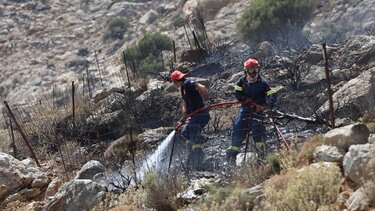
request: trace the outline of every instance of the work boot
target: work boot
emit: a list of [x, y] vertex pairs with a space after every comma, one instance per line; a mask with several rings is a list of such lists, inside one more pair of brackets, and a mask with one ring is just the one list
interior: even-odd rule
[[235, 166], [236, 164], [236, 157], [238, 153], [237, 152], [227, 151], [226, 158], [227, 163], [230, 165]]

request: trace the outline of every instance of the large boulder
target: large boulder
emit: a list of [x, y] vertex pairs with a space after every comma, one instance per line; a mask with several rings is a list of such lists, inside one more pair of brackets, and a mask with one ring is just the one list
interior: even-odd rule
[[106, 172], [104, 167], [100, 162], [95, 160], [90, 160], [92, 161], [87, 162], [79, 171], [76, 175], [75, 179], [87, 179], [94, 180], [94, 177], [98, 174]]
[[[363, 112], [375, 106], [375, 67], [374, 67], [362, 73], [357, 77], [351, 80], [344, 85], [333, 95], [333, 99], [335, 112], [338, 117], [348, 117], [353, 119], [357, 119]], [[323, 113], [328, 113], [328, 100], [324, 105], [319, 108], [319, 111]]]
[[141, 141], [142, 139], [142, 146], [146, 149], [152, 148], [155, 147], [168, 136], [168, 134], [171, 130], [171, 128], [161, 127], [159, 128], [153, 129], [149, 129], [142, 133], [138, 135], [138, 137]]
[[334, 129], [325, 134], [324, 139], [324, 145], [330, 145], [335, 146], [341, 150], [347, 151], [351, 145], [361, 144], [365, 144], [368, 143], [369, 131], [365, 124], [356, 123], [358, 124], [354, 124]]
[[127, 123], [130, 122], [129, 117], [129, 112], [126, 112], [122, 110], [121, 110], [110, 113], [106, 113], [100, 116], [98, 116], [97, 123], [97, 129], [99, 133], [98, 135], [101, 139], [105, 140], [106, 139], [114, 139], [118, 138], [122, 135], [123, 135], [127, 126], [126, 122]]
[[375, 153], [374, 146], [370, 144], [364, 144], [362, 145], [352, 145], [349, 149], [349, 150], [346, 154], [343, 161], [343, 167], [345, 175], [347, 176], [353, 181], [357, 184], [361, 184], [365, 181], [367, 181], [372, 178], [371, 172], [367, 171], [367, 168], [366, 168], [368, 161], [372, 158], [374, 153]]
[[340, 58], [337, 62], [341, 67], [345, 68], [349, 68], [355, 64], [360, 66], [364, 66], [371, 63], [375, 61], [375, 57], [373, 56], [375, 53], [375, 36], [369, 36], [361, 35], [359, 36], [355, 36], [350, 39], [345, 43], [344, 48], [342, 48], [338, 51], [336, 57]]
[[344, 154], [343, 150], [339, 150], [336, 146], [331, 146], [321, 145], [323, 146], [318, 146], [315, 150], [313, 154], [314, 158], [316, 161], [331, 162], [342, 162], [343, 158], [344, 158]]
[[347, 202], [347, 206], [348, 210], [358, 211], [361, 210], [366, 210], [369, 208], [370, 200], [369, 196], [367, 195], [365, 190], [363, 189], [365, 188], [359, 188], [353, 193], [351, 195]]
[[36, 164], [28, 160], [23, 162], [18, 160], [11, 156], [5, 153], [0, 152], [0, 198], [3, 198], [7, 196], [16, 192], [21, 189], [25, 189], [24, 192], [29, 193], [28, 188], [40, 189], [45, 187], [48, 185], [49, 181], [48, 177], [41, 171], [42, 170], [34, 165]]
[[105, 188], [91, 180], [74, 180], [62, 186], [59, 191], [55, 194], [53, 198], [47, 202], [43, 209], [45, 211], [52, 211], [75, 210], [89, 210], [93, 208], [104, 196], [105, 192]]
[[100, 108], [99, 108], [101, 113], [109, 113], [117, 111], [126, 109], [127, 105], [126, 104], [126, 98], [124, 95], [117, 92], [112, 92], [109, 96], [99, 102]]

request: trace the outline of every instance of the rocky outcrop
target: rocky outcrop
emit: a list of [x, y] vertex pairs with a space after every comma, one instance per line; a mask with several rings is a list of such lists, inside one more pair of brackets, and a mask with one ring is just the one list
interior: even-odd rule
[[61, 178], [55, 177], [57, 178], [54, 178], [48, 186], [44, 196], [44, 199], [49, 199], [49, 197], [53, 197], [58, 191], [59, 189], [63, 184], [63, 180]]
[[114, 139], [118, 138], [122, 135], [123, 135], [126, 128], [127, 127], [126, 122], [129, 122], [129, 117], [128, 113], [122, 110], [121, 110], [101, 115], [96, 121], [97, 121], [97, 129], [99, 138], [104, 139], [102, 140], [109, 139]]
[[43, 209], [45, 211], [52, 211], [75, 210], [89, 210], [93, 208], [104, 196], [105, 192], [105, 188], [91, 180], [74, 180], [62, 186], [58, 192], [54, 195], [52, 199], [47, 202]]
[[350, 125], [334, 129], [325, 134], [324, 139], [324, 144], [326, 145], [330, 145], [335, 146], [339, 149], [344, 151], [344, 152], [348, 151], [348, 150], [351, 145], [360, 144], [364, 144], [368, 143], [369, 131], [367, 127], [363, 124], [358, 123], [356, 124]]
[[342, 162], [344, 157], [344, 153], [343, 150], [339, 150], [336, 146], [328, 146], [324, 145], [322, 146], [318, 146], [315, 150], [313, 156], [314, 154], [314, 158], [316, 161], [331, 162]]
[[309, 40], [313, 42], [322, 42], [322, 36], [325, 41], [332, 42], [339, 39], [345, 39], [357, 34], [365, 34], [375, 30], [375, 25], [373, 17], [375, 5], [374, 1], [354, 1], [338, 0], [336, 1], [319, 1], [319, 6], [315, 14], [317, 14], [312, 19], [305, 27], [305, 31], [309, 33]]
[[49, 184], [49, 180], [45, 173], [32, 162], [28, 160], [22, 162], [18, 160], [7, 154], [0, 152], [0, 198], [5, 198], [11, 194], [15, 194], [10, 197], [10, 199], [7, 199], [8, 202], [13, 201], [16, 199], [25, 198], [31, 198], [41, 193], [41, 190]]
[[365, 181], [367, 181], [373, 176], [366, 170], [366, 166], [369, 160], [372, 158], [374, 153], [375, 153], [373, 145], [369, 144], [364, 144], [362, 145], [352, 145], [349, 149], [349, 150], [346, 154], [343, 161], [343, 167], [345, 175], [347, 176], [353, 181], [357, 184], [361, 184]]
[[363, 188], [359, 188], [351, 195], [347, 202], [347, 206], [348, 210], [357, 211], [362, 210], [366, 210], [369, 208], [370, 200], [365, 191]]
[[87, 179], [94, 180], [95, 176], [98, 174], [104, 173], [105, 172], [105, 168], [104, 167], [100, 162], [95, 160], [90, 160], [92, 161], [87, 162], [79, 171], [76, 175], [75, 179]]
[[[333, 94], [333, 99], [335, 112], [338, 117], [348, 117], [354, 119], [358, 118], [363, 112], [375, 106], [375, 98], [372, 96], [375, 96], [375, 67], [362, 73], [357, 77], [349, 81], [341, 87], [338, 91]], [[320, 112], [327, 113], [328, 111], [328, 100], [325, 104], [318, 109]]]
[[169, 131], [170, 133], [171, 129], [172, 128], [168, 128], [162, 127], [161, 128], [151, 129], [147, 130], [144, 132], [138, 135], [138, 138], [143, 141], [142, 144], [142, 146], [146, 149], [153, 148], [155, 147], [162, 141], [167, 137]]

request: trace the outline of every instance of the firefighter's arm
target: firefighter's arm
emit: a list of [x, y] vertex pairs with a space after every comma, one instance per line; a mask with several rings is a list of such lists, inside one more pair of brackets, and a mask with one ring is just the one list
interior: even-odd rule
[[244, 93], [243, 88], [241, 81], [240, 81], [236, 83], [235, 88], [235, 98], [239, 101], [244, 101], [245, 99], [246, 98]]
[[207, 89], [204, 85], [197, 83], [196, 88], [196, 89], [200, 94], [205, 102], [207, 102], [209, 98], [208, 94], [208, 90]]
[[277, 96], [276, 94], [277, 90], [274, 88], [269, 88], [269, 89], [266, 93], [266, 103], [271, 107], [273, 107], [275, 104], [277, 100]]

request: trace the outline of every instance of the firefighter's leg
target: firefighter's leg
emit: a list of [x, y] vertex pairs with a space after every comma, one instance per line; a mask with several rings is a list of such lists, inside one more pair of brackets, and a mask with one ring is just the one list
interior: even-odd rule
[[191, 134], [193, 132], [192, 129], [192, 125], [189, 123], [183, 127], [181, 131], [181, 135], [185, 138], [185, 145], [187, 152], [187, 156], [185, 164], [186, 168], [191, 168], [193, 159], [192, 149]]
[[244, 140], [249, 129], [249, 111], [246, 109], [241, 108], [241, 109], [236, 118], [234, 124], [232, 131], [231, 138], [231, 144], [230, 146], [227, 150], [227, 161], [231, 163], [235, 163], [237, 154], [240, 152], [240, 148], [243, 140]]
[[266, 152], [266, 144], [264, 139], [266, 130], [262, 119], [257, 117], [255, 114], [254, 117], [252, 120], [252, 129], [253, 139], [258, 152], [260, 157], [264, 157]]
[[201, 132], [204, 127], [208, 122], [209, 121], [209, 117], [208, 110], [207, 112], [203, 112], [199, 113], [191, 118], [190, 123], [191, 121], [193, 125], [191, 138], [192, 142], [192, 154], [193, 158], [192, 165], [193, 169], [200, 170], [204, 159], [204, 154], [202, 146], [203, 142], [203, 138], [201, 134]]
[[196, 169], [203, 161], [204, 155], [202, 147], [203, 140], [201, 134], [201, 132], [203, 128], [208, 122], [210, 117], [208, 111], [206, 112], [202, 112], [196, 115], [192, 116], [188, 123], [182, 132], [182, 135], [187, 138], [186, 147], [187, 145], [188, 155], [187, 161], [186, 163], [188, 167], [191, 167]]

